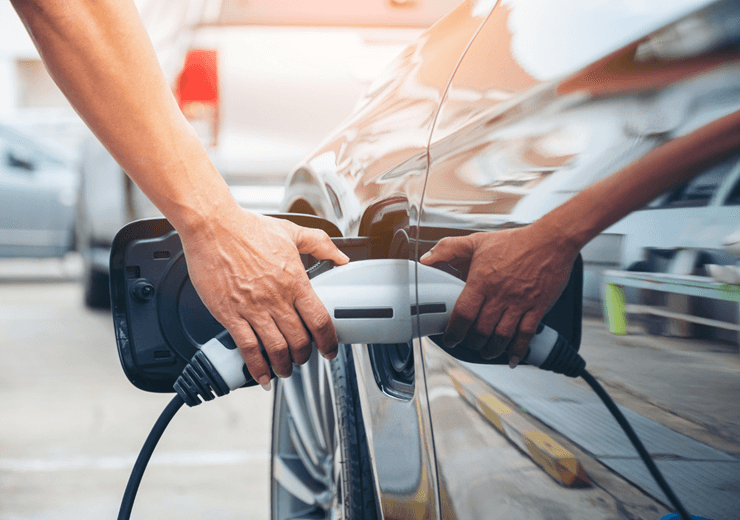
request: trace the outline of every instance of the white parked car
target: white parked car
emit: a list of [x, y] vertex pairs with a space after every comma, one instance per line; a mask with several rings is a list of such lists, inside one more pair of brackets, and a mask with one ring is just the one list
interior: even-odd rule
[[[300, 2], [269, 0], [192, 0], [188, 2], [147, 2], [139, 8], [181, 108], [198, 132], [218, 169], [227, 181], [239, 203], [257, 211], [276, 210], [283, 194], [282, 185], [291, 168], [318, 145], [321, 139], [350, 113], [366, 86], [398, 54], [427, 28], [457, 5], [459, 0], [429, 0], [425, 1], [385, 0], [330, 2], [314, 0]], [[95, 139], [91, 138], [83, 147], [81, 167], [83, 177], [78, 227], [86, 267], [84, 276], [86, 304], [93, 306], [108, 306], [108, 258], [114, 233], [128, 221], [159, 214]]]

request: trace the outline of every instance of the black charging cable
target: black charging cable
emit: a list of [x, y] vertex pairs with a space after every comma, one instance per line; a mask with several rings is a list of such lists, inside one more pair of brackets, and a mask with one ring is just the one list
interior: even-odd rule
[[165, 430], [174, 416], [184, 404], [183, 398], [178, 394], [173, 397], [173, 398], [160, 415], [154, 426], [148, 436], [138, 456], [133, 468], [126, 487], [118, 515], [118, 520], [129, 520], [136, 495], [145, 470], [155, 448]]
[[622, 428], [634, 446], [656, 482], [679, 514], [682, 520], [691, 520], [691, 517], [666, 481], [630, 424], [619, 409], [614, 402], [598, 382], [590, 373], [583, 369], [580, 375], [584, 381], [588, 384], [601, 399]]
[[[117, 520], [129, 520], [136, 494], [146, 467], [156, 446], [164, 431], [178, 410], [185, 404], [192, 407], [200, 404], [201, 400], [207, 401], [229, 393], [229, 387], [202, 350], [197, 352], [173, 387], [177, 393], [169, 403], [156, 422], [145, 442], [134, 466], [126, 488]], [[693, 520], [664, 478], [632, 427], [614, 402], [594, 377], [585, 369], [586, 363], [576, 350], [561, 336], [552, 331], [558, 338], [554, 341], [547, 341], [544, 358], [535, 359], [532, 347], [524, 360], [542, 369], [565, 375], [574, 378], [581, 376], [605, 404], [624, 431], [658, 485], [683, 520]]]
[[588, 384], [604, 403], [624, 431], [658, 485], [683, 520], [693, 520], [689, 514], [666, 481], [630, 424], [611, 398], [599, 383], [585, 368], [586, 362], [563, 336], [559, 336], [544, 360], [532, 360], [530, 354], [524, 360], [542, 369], [565, 375], [572, 378], [580, 377]]

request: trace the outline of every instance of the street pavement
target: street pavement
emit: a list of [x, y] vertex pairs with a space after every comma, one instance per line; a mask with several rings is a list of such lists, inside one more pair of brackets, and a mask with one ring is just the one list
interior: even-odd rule
[[[116, 517], [133, 462], [153, 424], [172, 396], [141, 392], [128, 382], [119, 364], [109, 312], [93, 312], [83, 307], [81, 286], [75, 279], [79, 273], [79, 259], [72, 257], [62, 262], [54, 260], [34, 261], [0, 260], [0, 520], [97, 520]], [[198, 407], [181, 409], [164, 434], [143, 479], [131, 519], [151, 520], [182, 519], [269, 519], [269, 461], [272, 394], [257, 387], [242, 390]]]
[[[585, 320], [581, 353], [590, 372], [597, 377], [616, 401], [668, 482], [690, 512], [715, 520], [734, 519], [740, 510], [740, 411], [740, 357], [735, 346], [692, 340], [682, 340], [644, 335], [637, 330], [627, 337], [611, 336], [600, 321]], [[493, 388], [510, 399], [529, 414], [567, 438], [608, 468], [664, 503], [669, 503], [622, 430], [603, 404], [583, 381], [525, 366], [513, 371], [506, 366], [468, 365], [467, 368], [491, 383]]]

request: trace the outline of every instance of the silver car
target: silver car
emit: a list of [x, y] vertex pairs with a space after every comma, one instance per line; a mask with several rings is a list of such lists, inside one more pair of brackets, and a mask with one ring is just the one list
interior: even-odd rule
[[0, 257], [61, 257], [72, 249], [74, 241], [75, 217], [79, 180], [79, 175], [67, 159], [54, 150], [8, 126], [0, 124]]

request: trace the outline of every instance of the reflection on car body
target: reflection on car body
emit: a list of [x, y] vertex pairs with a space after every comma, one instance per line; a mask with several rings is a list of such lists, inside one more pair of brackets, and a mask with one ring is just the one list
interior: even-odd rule
[[[378, 256], [416, 258], [443, 236], [527, 224], [594, 182], [643, 157], [654, 148], [740, 108], [740, 9], [735, 1], [698, 1], [637, 3], [591, 2], [565, 4], [530, 0], [466, 1], [419, 38], [374, 82], [351, 116], [288, 177], [283, 211], [311, 213], [335, 223], [345, 236], [379, 237]], [[370, 518], [375, 509], [351, 504], [359, 496], [376, 506], [378, 516], [389, 519], [592, 518], [659, 518], [670, 511], [666, 500], [604, 408], [583, 387], [528, 367], [465, 364], [453, 359], [428, 338], [413, 343], [413, 394], [403, 399], [384, 391], [368, 345], [348, 346], [334, 368], [348, 361], [356, 375], [350, 385], [357, 393], [363, 414], [355, 449], [343, 449], [323, 460], [327, 465], [371, 465], [371, 474], [352, 474], [352, 481], [316, 481], [302, 452], [311, 441], [295, 429], [274, 429], [273, 469], [291, 460], [293, 472], [273, 474], [273, 518]], [[690, 512], [716, 520], [738, 518], [740, 461], [737, 359], [720, 354], [720, 365], [684, 367], [689, 345], [679, 353], [652, 348], [631, 349], [628, 342], [609, 351], [593, 350], [602, 357], [601, 369], [676, 491]], [[289, 422], [294, 407], [283, 407], [283, 390], [297, 383], [290, 379], [278, 381], [275, 422]], [[303, 381], [316, 377], [321, 363], [300, 367]], [[311, 498], [328, 494], [339, 498], [330, 505]], [[391, 248], [391, 241], [404, 235], [406, 248]], [[700, 375], [710, 388], [704, 391], [694, 386]], [[705, 360], [700, 347], [690, 355]], [[373, 488], [370, 498], [356, 489]]]

